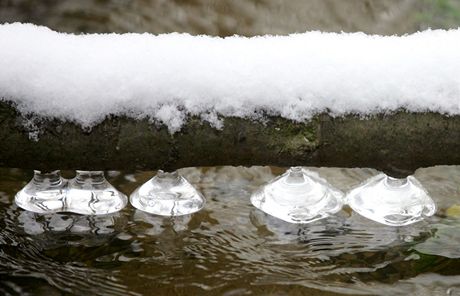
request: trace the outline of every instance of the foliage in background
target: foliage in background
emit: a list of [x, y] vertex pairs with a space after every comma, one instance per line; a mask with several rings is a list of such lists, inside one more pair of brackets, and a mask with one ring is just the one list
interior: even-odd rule
[[437, 29], [443, 29], [456, 28], [460, 26], [460, 0], [423, 0], [424, 4], [422, 10], [416, 14], [416, 21], [419, 25], [420, 31], [428, 28]]

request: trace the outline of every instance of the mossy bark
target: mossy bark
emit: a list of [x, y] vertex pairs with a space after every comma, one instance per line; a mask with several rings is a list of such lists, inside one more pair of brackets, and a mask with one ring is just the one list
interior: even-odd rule
[[0, 166], [48, 170], [53, 169], [86, 169], [97, 170], [118, 169], [122, 170], [143, 169], [160, 169], [171, 170], [187, 166], [249, 165], [372, 167], [396, 176], [411, 174], [416, 168], [441, 164], [460, 164], [460, 116], [445, 116], [435, 113], [414, 113], [400, 112], [385, 115], [381, 114], [364, 118], [354, 115], [334, 118], [325, 114], [321, 114], [306, 122], [299, 123], [278, 117], [269, 117], [264, 122], [232, 117], [224, 118], [224, 128], [218, 130], [197, 118], [189, 118], [182, 130], [171, 135], [165, 126], [157, 125], [145, 120], [136, 120], [125, 117], [110, 117], [87, 132], [76, 124], [52, 119], [43, 119], [32, 128], [25, 123], [29, 120], [21, 115], [9, 104], [0, 102]]

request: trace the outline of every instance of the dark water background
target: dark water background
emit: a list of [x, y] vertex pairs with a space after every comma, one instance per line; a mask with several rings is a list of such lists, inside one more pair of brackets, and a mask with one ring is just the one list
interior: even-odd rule
[[[224, 167], [183, 169], [182, 173], [206, 196], [208, 203], [204, 210], [194, 215], [172, 219], [152, 216], [128, 207], [118, 214], [94, 217], [66, 214], [38, 215], [20, 210], [13, 203], [14, 194], [32, 177], [32, 172], [15, 169], [0, 169], [0, 295], [229, 295], [333, 295], [340, 294], [365, 295], [460, 295], [460, 166], [419, 169], [416, 175], [426, 187], [439, 207], [437, 214], [428, 220], [408, 227], [394, 228], [380, 225], [360, 217], [346, 207], [336, 216], [304, 226], [292, 225], [265, 215], [250, 206], [249, 195], [261, 185], [281, 173], [285, 169], [264, 167], [242, 168]], [[312, 30], [402, 34], [428, 28], [456, 28], [460, 23], [460, 0], [293, 0], [287, 1], [265, 0], [138, 0], [0, 0], [0, 23], [17, 21], [41, 24], [64, 32], [139, 32], [166, 33], [175, 31], [223, 36], [233, 35], [282, 34]], [[346, 191], [377, 172], [371, 169], [323, 169], [319, 172], [340, 189]], [[127, 195], [152, 176], [154, 172], [108, 172], [108, 179]]]

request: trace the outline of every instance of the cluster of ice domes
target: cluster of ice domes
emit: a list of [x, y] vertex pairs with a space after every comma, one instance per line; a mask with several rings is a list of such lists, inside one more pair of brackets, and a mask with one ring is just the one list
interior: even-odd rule
[[127, 197], [116, 189], [105, 179], [103, 171], [76, 171], [76, 177], [70, 180], [62, 178], [59, 171], [44, 172], [36, 170], [33, 178], [22, 190], [18, 192], [15, 198], [16, 204], [22, 208], [30, 211], [40, 213], [71, 212], [88, 215], [94, 215], [107, 214], [119, 211], [127, 205]]
[[[34, 177], [23, 189], [16, 194], [15, 201], [17, 205], [26, 210], [39, 213], [70, 212], [87, 215], [97, 215], [113, 213], [122, 209], [128, 204], [126, 195], [117, 190], [105, 179], [103, 171], [76, 171], [76, 177], [69, 181], [61, 177], [60, 172], [56, 170], [51, 172], [34, 171]], [[166, 173], [159, 171], [157, 175], [137, 189], [131, 196], [131, 202], [134, 207], [152, 214], [171, 216], [176, 216], [190, 214], [199, 210], [205, 205], [205, 199], [188, 181], [176, 173]]]
[[392, 178], [382, 173], [369, 179], [346, 195], [331, 185], [317, 174], [299, 167], [292, 167], [285, 173], [267, 184], [252, 195], [251, 201], [254, 206], [271, 215], [291, 223], [307, 223], [327, 217], [341, 210], [342, 206], [346, 203], [355, 211], [366, 218], [391, 226], [401, 226], [410, 224], [421, 220], [425, 217], [433, 215], [436, 209], [435, 204], [423, 187], [413, 176], [403, 179]]
[[[402, 179], [396, 179], [381, 173], [369, 179], [346, 195], [334, 187], [316, 173], [300, 167], [292, 167], [287, 172], [271, 181], [251, 195], [251, 202], [257, 208], [270, 215], [291, 223], [308, 223], [325, 218], [340, 211], [345, 203], [355, 211], [366, 218], [391, 226], [401, 226], [414, 223], [434, 214], [436, 206], [423, 187], [413, 176]], [[61, 177], [59, 171], [45, 172], [35, 171], [34, 177], [15, 197], [17, 205], [26, 210], [41, 213], [70, 212], [87, 215], [107, 214], [119, 211], [127, 205], [127, 197], [107, 182], [102, 171], [77, 171], [76, 177], [69, 181]], [[187, 180], [176, 172], [168, 173], [159, 170], [157, 175], [135, 190], [130, 197], [131, 204], [136, 208], [148, 213], [165, 216], [179, 216], [195, 213], [204, 207], [205, 199]]]

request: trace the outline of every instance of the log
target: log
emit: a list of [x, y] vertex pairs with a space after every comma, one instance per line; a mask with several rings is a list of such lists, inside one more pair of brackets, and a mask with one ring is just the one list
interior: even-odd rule
[[355, 114], [339, 117], [333, 117], [327, 114], [319, 114], [305, 122], [296, 122], [279, 117], [269, 116], [262, 120], [253, 120], [234, 117], [225, 117], [223, 129], [216, 129], [195, 117], [190, 117], [179, 132], [170, 134], [166, 126], [146, 120], [137, 120], [122, 116], [111, 116], [90, 130], [83, 129], [77, 124], [53, 118], [42, 118], [38, 120], [22, 115], [9, 102], [0, 102], [0, 166], [45, 170], [58, 169], [119, 170], [153, 170], [157, 169], [172, 170], [183, 167], [232, 165], [250, 166], [254, 165], [295, 166], [371, 167], [397, 177], [409, 175], [419, 167], [460, 164], [460, 116], [448, 116], [436, 113], [410, 113], [403, 110], [389, 114], [379, 114], [363, 117]]

